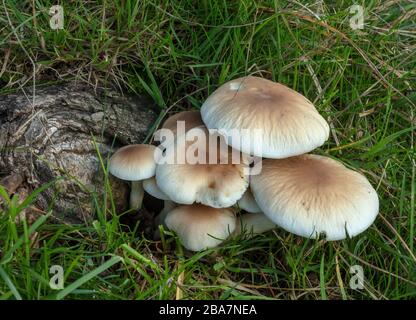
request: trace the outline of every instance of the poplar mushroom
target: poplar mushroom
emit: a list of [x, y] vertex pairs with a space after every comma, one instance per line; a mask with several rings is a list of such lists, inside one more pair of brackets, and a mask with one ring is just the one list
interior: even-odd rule
[[168, 228], [176, 232], [184, 247], [189, 250], [194, 251], [198, 251], [210, 248], [216, 247], [229, 237], [235, 230], [237, 222], [235, 215], [231, 208], [214, 208], [198, 204], [178, 206], [167, 214], [165, 221]]
[[[159, 188], [173, 201], [180, 204], [186, 204], [199, 203], [216, 208], [221, 208], [233, 206], [242, 196], [248, 187], [248, 177], [245, 170], [249, 167], [239, 157], [238, 161], [232, 161], [233, 151], [220, 139], [224, 138], [220, 135], [210, 134], [206, 128], [193, 128], [187, 132], [184, 136], [177, 140], [175, 144], [166, 149], [165, 163], [158, 163], [156, 170], [156, 181]], [[188, 137], [197, 137], [197, 140], [187, 141]], [[179, 156], [184, 155], [183, 162], [176, 158]]]
[[[329, 138], [329, 125], [308, 99], [299, 93], [279, 83], [253, 76], [247, 76], [227, 82], [214, 91], [203, 104], [201, 108], [202, 119], [208, 129], [219, 129], [227, 138], [227, 144], [245, 153], [260, 157], [273, 158], [285, 158], [306, 153], [320, 146]], [[235, 130], [240, 130], [240, 139], [235, 139]]]
[[110, 173], [121, 180], [131, 181], [130, 208], [137, 209], [141, 207], [143, 199], [144, 193], [142, 182], [142, 180], [147, 179], [155, 175], [156, 164], [154, 160], [154, 153], [155, 147], [151, 145], [141, 144], [135, 144], [131, 145], [125, 146], [115, 152], [110, 159], [108, 167]]
[[315, 238], [324, 232], [327, 240], [340, 240], [357, 235], [364, 231], [374, 222], [379, 210], [379, 200], [376, 192], [367, 179], [361, 174], [347, 168], [337, 161], [327, 157], [309, 154], [283, 159], [264, 159], [262, 165], [262, 173], [251, 178], [251, 188], [256, 202], [269, 219], [284, 229], [297, 235], [311, 238]]

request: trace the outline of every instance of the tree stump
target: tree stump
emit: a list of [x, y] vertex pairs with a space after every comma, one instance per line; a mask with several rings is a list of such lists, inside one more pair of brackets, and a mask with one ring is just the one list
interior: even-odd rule
[[[36, 88], [35, 100], [33, 105], [31, 90], [0, 96], [0, 171], [1, 183], [10, 194], [16, 193], [26, 195], [48, 182], [58, 180], [38, 196], [35, 206], [42, 210], [52, 208], [53, 216], [59, 220], [71, 223], [81, 223], [94, 219], [94, 198], [102, 201], [105, 190], [103, 162], [106, 166], [109, 155], [118, 148], [126, 144], [142, 143], [154, 124], [158, 114], [156, 106], [143, 97], [137, 96], [123, 96], [112, 90], [100, 90], [96, 92], [91, 88], [74, 83]], [[110, 182], [116, 209], [120, 211], [127, 209], [129, 189], [128, 184], [110, 176]]]

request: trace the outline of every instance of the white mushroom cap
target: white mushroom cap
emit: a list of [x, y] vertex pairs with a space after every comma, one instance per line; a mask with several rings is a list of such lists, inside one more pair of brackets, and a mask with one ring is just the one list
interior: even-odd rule
[[185, 248], [192, 251], [198, 251], [217, 246], [229, 237], [236, 227], [236, 218], [233, 212], [230, 208], [224, 208], [218, 209], [197, 204], [177, 207], [167, 214], [165, 221], [168, 228], [176, 232]]
[[241, 199], [239, 199], [237, 203], [240, 208], [248, 212], [253, 213], [258, 213], [262, 211], [257, 204], [251, 191], [249, 187], [243, 195]]
[[258, 205], [269, 218], [284, 229], [295, 234], [306, 237], [315, 238], [321, 233], [326, 233], [326, 240], [339, 240], [355, 236], [367, 229], [374, 221], [378, 213], [379, 207], [379, 200], [376, 192], [367, 179], [359, 173], [349, 169], [340, 163], [330, 158], [321, 156], [311, 154], [279, 160], [263, 159], [261, 174], [251, 177], [251, 189]]
[[[248, 167], [243, 160], [236, 164], [232, 164], [232, 150], [224, 143], [217, 145], [212, 144], [209, 137], [216, 134], [210, 135], [207, 129], [195, 128], [188, 131], [185, 135], [192, 135], [197, 131], [205, 134], [206, 139], [200, 139], [195, 142], [186, 144], [185, 148], [187, 157], [192, 150], [196, 150], [196, 153], [201, 153], [207, 163], [190, 163], [188, 156], [182, 164], [174, 161], [176, 159], [171, 159], [174, 163], [166, 163], [158, 164], [156, 170], [156, 182], [160, 189], [175, 202], [181, 204], [186, 204], [199, 203], [217, 208], [233, 206], [241, 197], [248, 187], [248, 177], [245, 172]], [[166, 149], [166, 157], [176, 154], [176, 147]], [[214, 154], [214, 149], [216, 153], [216, 157], [213, 164], [209, 162], [210, 155]], [[223, 139], [222, 135], [216, 135], [216, 138]], [[225, 149], [221, 147], [217, 148], [219, 146], [225, 146]]]
[[[210, 129], [221, 129], [228, 138], [227, 143], [234, 148], [259, 157], [274, 158], [278, 159], [306, 153], [320, 146], [329, 138], [329, 125], [317, 111], [311, 102], [301, 94], [281, 84], [262, 78], [249, 76], [229, 81], [221, 86], [211, 94], [201, 107], [201, 115], [206, 126]], [[241, 131], [241, 140], [234, 139], [232, 130], [250, 129], [247, 133]], [[259, 137], [256, 130], [262, 130]], [[260, 145], [261, 150], [257, 149]]]
[[151, 177], [143, 181], [143, 187], [145, 191], [154, 197], [161, 200], [169, 201], [170, 199], [157, 185], [155, 177]]
[[131, 145], [125, 146], [116, 151], [109, 160], [109, 172], [113, 175], [120, 179], [130, 181], [140, 181], [151, 177], [155, 175], [156, 164], [154, 158], [155, 146], [144, 144], [135, 144]]

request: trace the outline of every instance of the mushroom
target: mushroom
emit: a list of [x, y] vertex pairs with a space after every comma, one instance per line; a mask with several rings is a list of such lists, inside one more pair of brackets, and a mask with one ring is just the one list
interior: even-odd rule
[[216, 247], [229, 237], [236, 227], [236, 218], [234, 213], [231, 208], [214, 208], [198, 204], [186, 205], [178, 206], [167, 214], [165, 221], [168, 228], [176, 232], [182, 243], [185, 248], [192, 251], [198, 251], [210, 248]]
[[[210, 134], [206, 128], [193, 128], [187, 132], [184, 136], [198, 136], [196, 142], [183, 141], [184, 137], [180, 137], [175, 144], [166, 149], [166, 159], [170, 160], [163, 163], [158, 163], [156, 170], [156, 181], [159, 188], [173, 201], [180, 204], [187, 204], [198, 203], [217, 208], [229, 207], [233, 205], [242, 197], [248, 186], [248, 177], [245, 173], [249, 166], [242, 161], [234, 161], [230, 159], [234, 154], [231, 148], [226, 145], [221, 135], [217, 134]], [[178, 153], [186, 153], [182, 163], [175, 158], [182, 143], [184, 144], [183, 152]]]
[[367, 179], [359, 173], [349, 169], [337, 161], [327, 157], [317, 155], [307, 154], [280, 160], [272, 159], [263, 160], [261, 173], [251, 177], [251, 189], [257, 203], [267, 217], [285, 230], [304, 237], [316, 238], [321, 233], [326, 233], [326, 240], [339, 240], [357, 235], [365, 230], [374, 222], [379, 210], [379, 200], [376, 192]]
[[261, 210], [258, 206], [254, 198], [250, 189], [251, 188], [248, 188], [243, 195], [237, 202], [237, 203], [239, 207], [240, 208], [248, 212], [253, 213], [259, 213], [262, 211]]
[[[263, 78], [248, 76], [227, 82], [214, 91], [203, 104], [201, 108], [202, 120], [209, 129], [220, 129], [227, 138], [227, 144], [245, 153], [260, 157], [273, 158], [279, 159], [306, 153], [320, 146], [329, 138], [329, 125], [308, 99], [299, 93], [281, 84]], [[239, 130], [239, 138], [235, 139], [235, 130]]]
[[141, 144], [133, 144], [121, 148], [113, 154], [109, 161], [109, 172], [116, 177], [123, 180], [131, 181], [130, 208], [137, 209], [141, 207], [143, 199], [144, 193], [142, 184], [142, 180], [150, 178], [155, 175], [156, 164], [154, 160], [154, 153], [155, 147], [151, 145]]

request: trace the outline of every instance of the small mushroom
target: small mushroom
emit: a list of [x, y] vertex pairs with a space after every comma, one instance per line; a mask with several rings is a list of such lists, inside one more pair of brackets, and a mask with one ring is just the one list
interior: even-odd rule
[[[211, 94], [201, 107], [202, 120], [209, 129], [220, 129], [227, 137], [227, 143], [234, 148], [255, 156], [280, 159], [302, 154], [310, 151], [320, 146], [329, 138], [329, 125], [308, 99], [299, 93], [281, 84], [262, 78], [249, 76], [230, 81], [222, 85]], [[235, 140], [233, 130], [240, 130], [241, 138]]]
[[276, 224], [272, 221], [263, 213], [255, 200], [250, 188], [248, 188], [242, 197], [237, 203], [240, 209], [247, 211], [249, 213], [244, 213], [239, 216], [237, 226], [234, 232], [235, 235], [242, 233], [247, 232], [251, 235], [254, 235], [266, 232], [276, 227]]
[[219, 209], [197, 204], [187, 205], [178, 206], [167, 214], [165, 221], [168, 228], [176, 232], [182, 243], [185, 248], [192, 251], [198, 251], [217, 246], [227, 239], [234, 231], [236, 227], [236, 217], [231, 208], [221, 208]]
[[308, 154], [279, 160], [273, 159], [264, 159], [262, 165], [262, 173], [252, 176], [250, 185], [256, 202], [268, 218], [284, 229], [295, 234], [305, 237], [316, 238], [321, 233], [326, 233], [326, 240], [339, 240], [357, 235], [365, 230], [374, 222], [379, 210], [379, 200], [376, 192], [367, 179], [359, 173], [349, 169], [337, 161], [327, 157], [317, 155]]
[[156, 164], [154, 158], [154, 153], [155, 147], [151, 145], [141, 144], [135, 144], [122, 147], [113, 154], [109, 161], [109, 172], [116, 177], [123, 180], [131, 181], [130, 208], [137, 209], [141, 207], [143, 199], [144, 193], [142, 182], [142, 180], [150, 178], [155, 175]]

